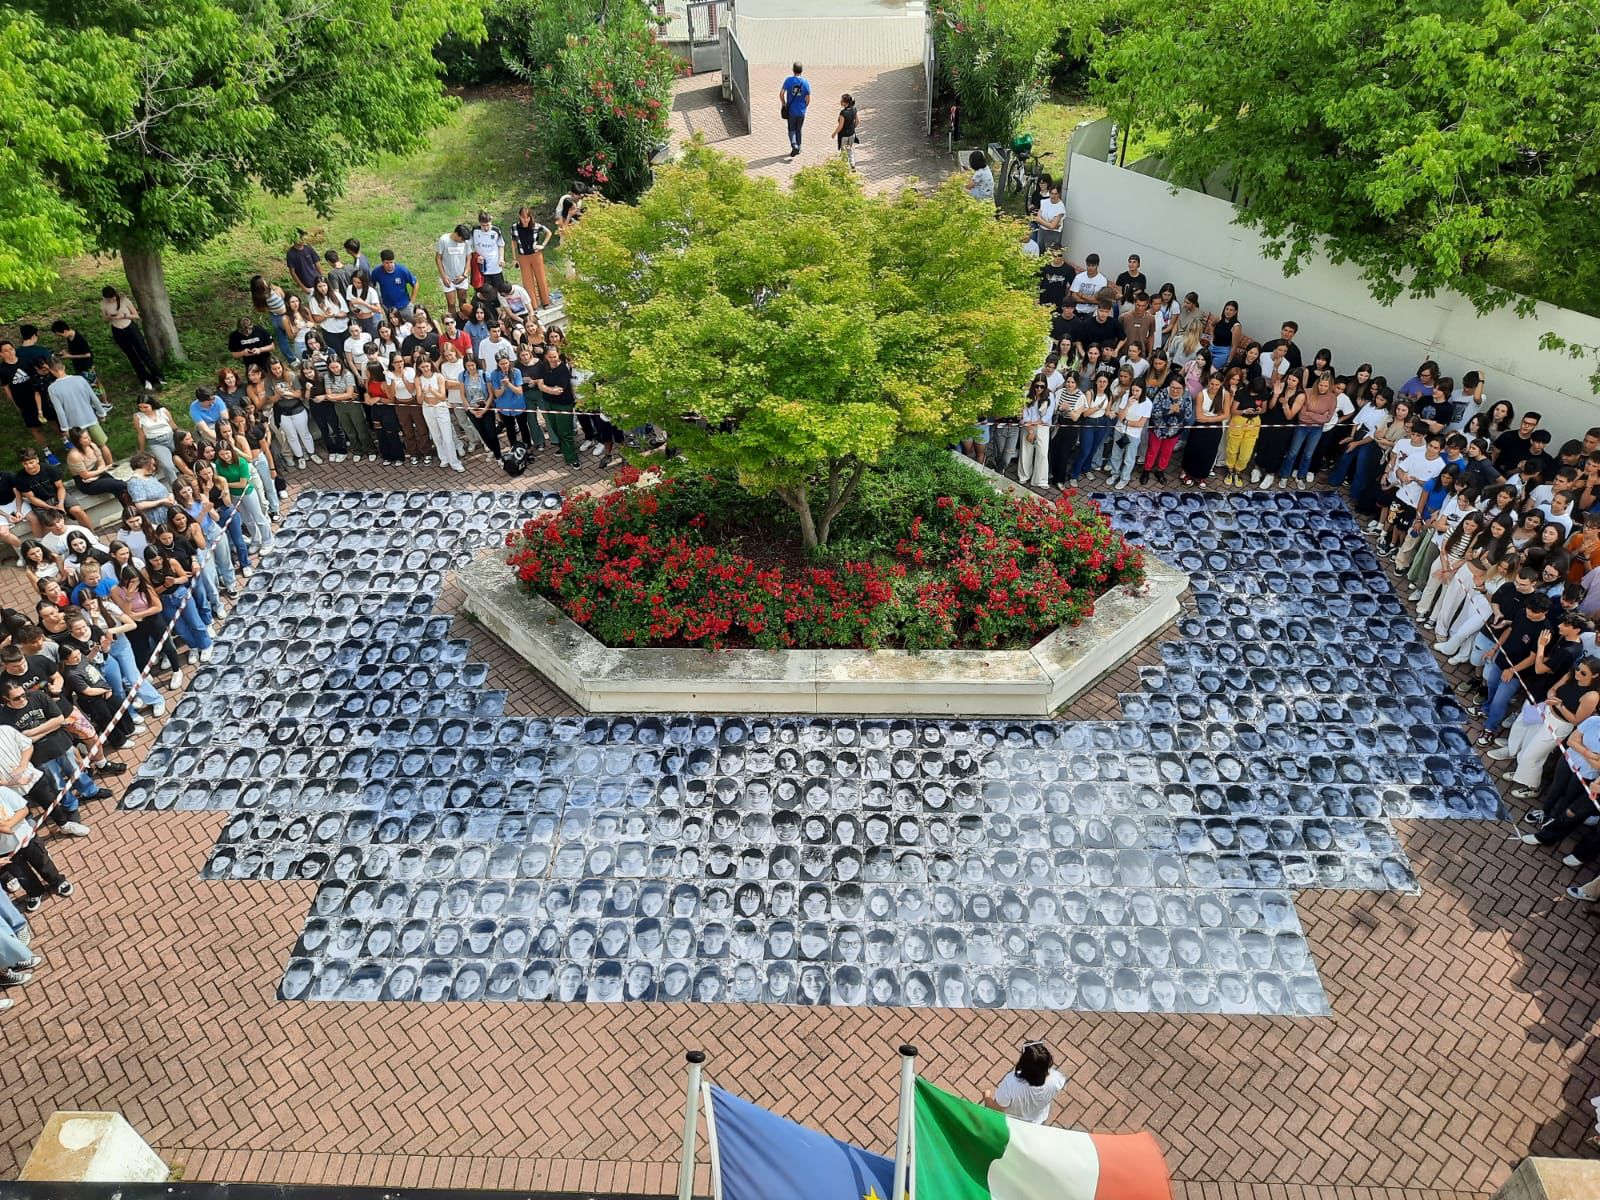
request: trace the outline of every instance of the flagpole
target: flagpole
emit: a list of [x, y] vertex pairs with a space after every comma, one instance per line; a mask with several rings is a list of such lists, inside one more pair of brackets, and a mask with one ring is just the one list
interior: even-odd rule
[[901, 1059], [899, 1107], [897, 1121], [893, 1193], [889, 1200], [906, 1200], [906, 1188], [912, 1141], [912, 1128], [914, 1120], [914, 1100], [916, 1047], [904, 1043], [899, 1050]]
[[690, 1050], [685, 1055], [688, 1068], [683, 1136], [678, 1188], [678, 1200], [692, 1200], [695, 1159], [695, 1144], [702, 1069], [706, 1056], [702, 1050]]

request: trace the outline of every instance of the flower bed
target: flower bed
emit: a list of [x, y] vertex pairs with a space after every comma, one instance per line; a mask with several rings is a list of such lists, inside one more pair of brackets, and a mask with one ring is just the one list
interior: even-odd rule
[[1026, 500], [995, 492], [980, 477], [937, 451], [903, 453], [867, 477], [855, 504], [836, 520], [834, 543], [812, 562], [800, 559], [798, 531], [787, 509], [713, 478], [687, 473], [651, 481], [630, 467], [617, 475], [622, 487], [598, 499], [573, 500], [508, 536], [508, 560], [525, 589], [550, 601], [600, 641], [613, 646], [798, 649], [873, 647], [911, 650], [1027, 647], [1060, 626], [1077, 624], [1092, 614], [1095, 600], [1112, 587], [1142, 582], [1142, 560], [1094, 506], [1076, 498]]

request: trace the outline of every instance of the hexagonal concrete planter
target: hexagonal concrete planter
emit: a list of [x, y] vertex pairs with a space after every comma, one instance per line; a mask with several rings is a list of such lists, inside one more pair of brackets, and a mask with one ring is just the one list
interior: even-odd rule
[[[1176, 616], [1189, 579], [1180, 571], [1146, 554], [1146, 586], [1140, 593], [1121, 586], [1100, 597], [1090, 620], [1051, 634], [1025, 651], [794, 650], [790, 651], [617, 648], [605, 646], [543, 598], [527, 595], [505, 563], [503, 549], [483, 551], [460, 576], [468, 611], [483, 626], [563, 690], [584, 710], [600, 714], [699, 711], [841, 715], [931, 715], [1048, 716], [1133, 654]], [[998, 489], [1032, 494], [994, 473], [977, 466]]]

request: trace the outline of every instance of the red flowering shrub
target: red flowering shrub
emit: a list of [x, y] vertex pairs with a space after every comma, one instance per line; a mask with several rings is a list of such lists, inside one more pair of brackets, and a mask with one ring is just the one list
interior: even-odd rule
[[[598, 499], [573, 500], [508, 535], [509, 562], [528, 591], [546, 598], [608, 645], [792, 648], [895, 647], [908, 649], [1025, 647], [1061, 625], [1091, 616], [1096, 598], [1114, 585], [1142, 582], [1142, 560], [1095, 507], [1073, 499], [1027, 500], [998, 494], [957, 474], [955, 494], [930, 494], [900, 509], [909, 514], [896, 529], [880, 528], [875, 545], [853, 536], [845, 553], [799, 567], [769, 560], [776, 542], [799, 539], [785, 526], [788, 515], [719, 480], [689, 475], [621, 489]], [[764, 553], [761, 563], [741, 551], [740, 538]], [[626, 467], [618, 484], [639, 484], [640, 472]]]

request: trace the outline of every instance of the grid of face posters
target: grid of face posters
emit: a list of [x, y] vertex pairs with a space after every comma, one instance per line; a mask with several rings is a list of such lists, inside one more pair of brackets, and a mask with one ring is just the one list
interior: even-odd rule
[[280, 987], [285, 1000], [696, 1002], [1322, 1015], [1328, 1008], [1292, 904], [1292, 888], [1416, 889], [1391, 821], [1399, 817], [1496, 817], [1500, 802], [1461, 734], [1461, 717], [1410, 626], [1341, 510], [1312, 495], [1245, 497], [1118, 495], [1104, 502], [1119, 524], [1191, 573], [1195, 607], [1115, 722], [1021, 722], [677, 716], [549, 719], [511, 716], [434, 605], [446, 572], [546, 505], [539, 493], [321, 493], [301, 500], [206, 668], [244, 686], [190, 689], [123, 801], [128, 808], [231, 810], [204, 872], [208, 878], [321, 880]]

